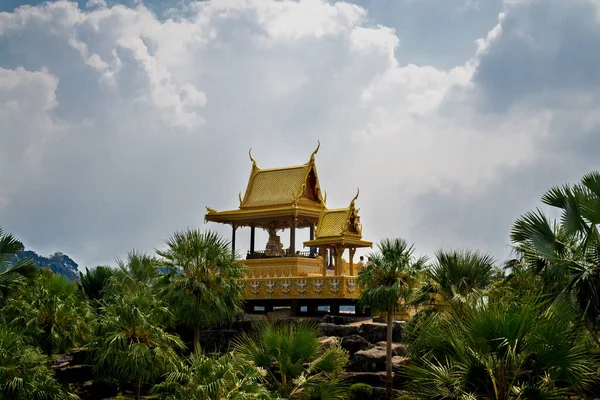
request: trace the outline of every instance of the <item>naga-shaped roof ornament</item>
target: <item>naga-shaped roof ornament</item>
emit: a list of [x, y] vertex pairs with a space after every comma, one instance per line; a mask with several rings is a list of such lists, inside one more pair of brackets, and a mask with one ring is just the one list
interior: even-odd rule
[[249, 150], [249, 156], [251, 163], [252, 161], [253, 167], [253, 168], [257, 168], [257, 164], [256, 161], [253, 157], [251, 153], [251, 147]]
[[355, 196], [352, 200], [350, 204], [351, 207], [354, 207], [355, 202], [357, 199], [359, 195], [360, 192], [358, 187], [357, 189], [357, 192]]
[[318, 153], [320, 146], [320, 142], [318, 139], [318, 145], [316, 149], [315, 149], [311, 155], [310, 161], [313, 162], [314, 162], [314, 158], [317, 153]]

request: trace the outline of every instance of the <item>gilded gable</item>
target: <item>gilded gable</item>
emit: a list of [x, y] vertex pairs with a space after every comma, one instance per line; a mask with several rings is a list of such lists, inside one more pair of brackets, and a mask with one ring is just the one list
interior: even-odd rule
[[269, 169], [260, 169], [250, 153], [250, 158], [253, 164], [251, 173], [244, 197], [240, 199], [240, 209], [257, 208], [262, 208], [271, 206], [294, 205], [302, 198], [304, 205], [312, 204], [319, 209], [325, 206], [321, 193], [314, 160], [314, 156], [318, 150], [318, 146], [308, 163], [302, 165]]

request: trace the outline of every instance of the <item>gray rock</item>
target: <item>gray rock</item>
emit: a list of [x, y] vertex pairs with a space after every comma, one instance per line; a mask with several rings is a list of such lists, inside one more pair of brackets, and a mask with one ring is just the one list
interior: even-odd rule
[[369, 349], [357, 351], [354, 355], [349, 369], [352, 371], [363, 372], [369, 372], [386, 371], [386, 355], [385, 348], [379, 347], [375, 347]]
[[[392, 343], [392, 354], [395, 356], [406, 356], [407, 354], [408, 347], [406, 344], [400, 343]], [[381, 347], [386, 348], [386, 341], [381, 341], [376, 343], [377, 346]]]
[[[382, 341], [386, 341], [387, 337], [387, 325], [383, 323], [363, 323], [360, 327], [358, 334], [365, 338], [367, 340], [372, 343], [376, 343]], [[392, 331], [392, 340], [395, 342], [400, 342], [402, 339], [402, 335], [404, 330], [405, 322], [403, 321], [394, 321]]]
[[85, 382], [93, 379], [92, 365], [73, 365], [54, 369], [56, 378], [59, 382], [66, 383], [72, 383]]
[[370, 343], [365, 339], [361, 336], [357, 335], [351, 335], [342, 338], [341, 343], [341, 347], [347, 350], [351, 358], [357, 351], [369, 349], [374, 347], [374, 345]]
[[409, 364], [411, 358], [399, 356], [393, 356], [392, 359], [392, 368], [394, 372], [398, 372], [402, 370], [402, 367]]
[[335, 336], [323, 336], [319, 338], [319, 340], [324, 349], [326, 349], [339, 343], [340, 342], [340, 338]]
[[335, 336], [343, 338], [344, 337], [357, 334], [359, 330], [357, 326], [338, 325], [327, 323], [322, 323], [318, 325], [321, 330], [322, 335], [327, 336]]
[[68, 351], [66, 354], [72, 358], [72, 364], [85, 364], [90, 362], [89, 355], [89, 350], [86, 348], [73, 348]]
[[345, 325], [350, 323], [355, 322], [355, 318], [351, 317], [335, 315], [326, 315], [324, 318], [324, 322], [327, 323], [332, 323], [338, 325]]

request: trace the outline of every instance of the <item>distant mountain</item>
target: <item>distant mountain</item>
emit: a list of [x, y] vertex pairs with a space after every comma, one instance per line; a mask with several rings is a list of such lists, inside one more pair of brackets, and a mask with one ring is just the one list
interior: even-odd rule
[[46, 268], [51, 269], [54, 273], [63, 275], [70, 280], [79, 280], [78, 268], [78, 264], [68, 256], [60, 252], [57, 252], [50, 256], [46, 257], [39, 255], [34, 251], [29, 250], [25, 250], [17, 256], [17, 261], [19, 260], [28, 258], [33, 260], [40, 268]]

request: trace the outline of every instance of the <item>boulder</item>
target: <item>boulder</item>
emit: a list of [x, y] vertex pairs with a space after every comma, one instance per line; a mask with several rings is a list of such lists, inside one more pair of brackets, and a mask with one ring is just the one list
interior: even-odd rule
[[323, 318], [325, 323], [330, 323], [338, 325], [345, 325], [350, 323], [355, 322], [355, 318], [351, 317], [335, 315], [327, 315]]
[[342, 338], [341, 343], [341, 347], [348, 351], [351, 357], [358, 351], [373, 348], [374, 346], [361, 336], [357, 335], [351, 335]]
[[407, 357], [397, 356], [393, 356], [392, 359], [392, 368], [394, 372], [398, 372], [401, 371], [402, 367], [409, 364], [411, 358]]
[[73, 383], [84, 382], [89, 381], [93, 379], [93, 373], [91, 365], [72, 365], [54, 369], [55, 375], [57, 380], [62, 383]]
[[[392, 343], [392, 354], [395, 356], [406, 356], [407, 354], [407, 345], [402, 343]], [[386, 348], [386, 343], [385, 341], [381, 341], [376, 343], [377, 346], [380, 347]]]
[[67, 354], [59, 354], [61, 355], [56, 355], [53, 361], [52, 369], [53, 368], [58, 368], [59, 366], [63, 367], [69, 364], [73, 361], [73, 357]]
[[72, 364], [77, 365], [90, 363], [89, 354], [89, 350], [86, 348], [72, 348], [74, 349], [70, 349], [67, 353], [71, 358], [72, 356]]
[[268, 320], [273, 321], [277, 321], [283, 319], [288, 319], [292, 317], [293, 317], [293, 313], [291, 309], [289, 308], [282, 308], [284, 309], [279, 309], [272, 311], [266, 313], [267, 315]]
[[[358, 334], [365, 338], [367, 340], [372, 343], [376, 343], [382, 341], [386, 341], [387, 337], [387, 325], [384, 323], [379, 323], [374, 322], [370, 323], [363, 323], [360, 327]], [[400, 342], [402, 339], [402, 334], [404, 330], [405, 322], [403, 321], [394, 321], [392, 331], [392, 340], [395, 342]]]
[[337, 344], [341, 341], [339, 337], [331, 336], [323, 336], [319, 338], [319, 340], [324, 349], [328, 348]]
[[338, 325], [327, 323], [322, 323], [318, 325], [321, 330], [322, 335], [327, 336], [335, 336], [343, 338], [352, 335], [356, 335], [359, 329], [357, 326], [347, 325]]
[[350, 372], [351, 371], [370, 372], [385, 371], [386, 355], [385, 348], [379, 347], [374, 347], [369, 349], [357, 351], [355, 354], [349, 367]]
[[386, 341], [386, 325], [381, 323], [365, 323], [359, 326], [358, 334], [364, 338], [368, 341], [372, 343], [376, 343], [380, 341]]

